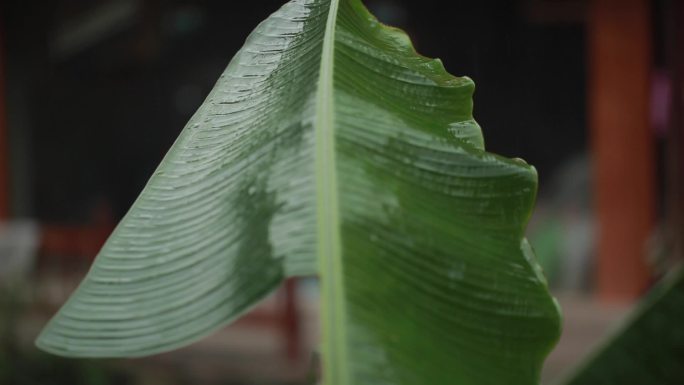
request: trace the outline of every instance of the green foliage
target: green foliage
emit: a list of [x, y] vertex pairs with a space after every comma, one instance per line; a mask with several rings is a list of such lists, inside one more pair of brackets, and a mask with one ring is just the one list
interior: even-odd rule
[[50, 355], [37, 351], [24, 348], [20, 340], [22, 318], [21, 314], [26, 312], [26, 300], [20, 287], [0, 287], [0, 384], [7, 385], [59, 385], [63, 384], [78, 385], [90, 385], [129, 384], [129, 380], [124, 374], [116, 372], [102, 363], [89, 360], [70, 360]]
[[39, 337], [37, 346], [56, 354], [75, 357], [116, 357], [149, 355], [187, 345], [233, 320], [269, 293], [287, 276], [319, 274], [322, 285], [324, 383], [331, 385], [366, 384], [537, 384], [543, 360], [559, 336], [560, 315], [523, 233], [536, 196], [536, 170], [520, 160], [511, 160], [485, 152], [481, 131], [472, 117], [472, 80], [450, 76], [439, 61], [417, 55], [404, 32], [380, 24], [357, 0], [293, 0], [258, 26], [233, 60], [160, 165], [141, 194], [99, 254], [87, 278]]
[[644, 384], [675, 385], [684, 384], [684, 268], [680, 267], [650, 292], [633, 315], [617, 333], [572, 376], [566, 385], [640, 385]]

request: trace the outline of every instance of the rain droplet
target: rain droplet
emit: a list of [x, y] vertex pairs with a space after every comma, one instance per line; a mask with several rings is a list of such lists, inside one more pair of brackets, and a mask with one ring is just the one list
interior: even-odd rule
[[450, 280], [462, 280], [464, 277], [464, 271], [459, 269], [452, 269], [448, 272], [448, 276]]

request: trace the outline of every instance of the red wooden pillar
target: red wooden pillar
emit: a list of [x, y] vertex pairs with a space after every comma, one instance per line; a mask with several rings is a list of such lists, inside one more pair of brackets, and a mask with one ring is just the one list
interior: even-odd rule
[[667, 139], [667, 150], [668, 154], [667, 163], [667, 209], [666, 216], [668, 220], [669, 231], [673, 246], [673, 257], [684, 262], [684, 2], [676, 1], [671, 4], [669, 11], [670, 22], [673, 32], [668, 45], [673, 94], [672, 122]]
[[5, 88], [5, 75], [6, 77], [5, 66], [6, 56], [4, 46], [4, 24], [0, 16], [0, 222], [9, 217], [9, 181], [8, 150], [9, 150], [7, 130]]
[[599, 296], [606, 300], [631, 300], [639, 296], [647, 287], [650, 277], [645, 258], [645, 244], [653, 228], [655, 217], [655, 175], [654, 142], [650, 122], [651, 42], [650, 9], [648, 0], [592, 0], [588, 24], [589, 70], [589, 114], [593, 156], [595, 164], [595, 191], [599, 233], [596, 283]]
[[294, 278], [290, 278], [285, 281], [285, 304], [283, 314], [283, 324], [286, 336], [286, 341], [287, 355], [289, 359], [296, 362], [300, 357], [301, 344], [300, 327], [300, 319], [298, 309], [298, 303], [296, 279]]

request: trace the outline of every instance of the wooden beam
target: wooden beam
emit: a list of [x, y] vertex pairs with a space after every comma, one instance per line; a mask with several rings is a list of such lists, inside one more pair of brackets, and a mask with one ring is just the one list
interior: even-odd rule
[[655, 175], [654, 140], [650, 124], [651, 36], [649, 0], [593, 0], [590, 6], [588, 27], [589, 69], [589, 121], [595, 170], [595, 198], [598, 221], [598, 255], [596, 281], [599, 297], [606, 300], [633, 300], [643, 293], [651, 279], [646, 260], [646, 243], [653, 229], [655, 218]]

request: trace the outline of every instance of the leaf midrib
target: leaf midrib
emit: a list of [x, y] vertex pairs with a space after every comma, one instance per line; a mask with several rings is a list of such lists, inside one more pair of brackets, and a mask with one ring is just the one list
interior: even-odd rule
[[348, 385], [346, 365], [347, 357], [346, 347], [345, 312], [340, 225], [337, 192], [337, 175], [335, 155], [334, 106], [334, 67], [335, 33], [339, 0], [330, 0], [329, 11], [324, 36], [318, 82], [315, 127], [316, 150], [315, 157], [317, 208], [317, 222], [318, 244], [317, 254], [321, 284], [321, 305], [323, 336], [322, 345], [324, 384]]

